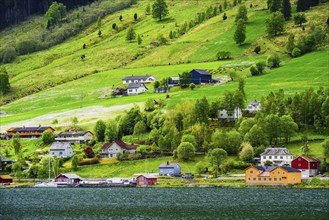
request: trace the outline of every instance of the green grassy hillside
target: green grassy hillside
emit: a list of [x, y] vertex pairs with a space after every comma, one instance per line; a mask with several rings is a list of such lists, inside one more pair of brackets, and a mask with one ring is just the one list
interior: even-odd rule
[[[159, 79], [170, 76], [176, 76], [184, 71], [188, 71], [194, 68], [210, 70], [216, 70], [220, 67], [234, 67], [241, 64], [249, 66], [257, 61], [265, 61], [268, 55], [274, 52], [284, 52], [285, 43], [289, 33], [302, 34], [301, 28], [293, 24], [292, 20], [287, 22], [285, 35], [274, 38], [266, 38], [264, 20], [270, 16], [264, 1], [245, 1], [246, 6], [253, 2], [254, 7], [248, 10], [247, 36], [246, 43], [240, 47], [233, 42], [233, 34], [235, 29], [234, 20], [238, 6], [230, 8], [226, 11], [228, 19], [223, 22], [222, 13], [190, 29], [183, 35], [169, 41], [167, 45], [156, 47], [150, 46], [151, 42], [155, 41], [159, 33], [168, 38], [169, 31], [177, 31], [184, 23], [194, 19], [198, 13], [206, 11], [207, 7], [223, 4], [222, 0], [210, 0], [168, 1], [170, 15], [162, 21], [158, 21], [145, 13], [146, 6], [154, 1], [148, 0], [142, 0], [132, 7], [107, 16], [102, 21], [102, 37], [98, 37], [96, 25], [91, 25], [82, 32], [63, 43], [46, 50], [19, 57], [11, 64], [2, 65], [10, 72], [11, 93], [1, 98], [3, 102], [13, 99], [17, 100], [0, 107], [0, 111], [4, 111], [9, 115], [1, 118], [1, 131], [12, 123], [24, 124], [28, 119], [30, 124], [50, 124], [54, 117], [59, 117], [64, 114], [72, 116], [76, 115], [84, 126], [91, 128], [97, 119], [114, 117], [113, 111], [87, 115], [91, 107], [97, 108], [119, 106], [114, 113], [127, 108], [127, 104], [135, 103], [142, 104], [149, 98], [157, 99], [164, 98], [164, 94], [153, 94], [152, 85], [148, 85], [149, 89], [147, 93], [137, 96], [118, 98], [99, 98], [108, 95], [113, 85], [120, 86], [122, 77], [129, 75], [140, 75], [151, 74]], [[246, 92], [248, 100], [259, 99], [270, 91], [274, 91], [283, 88], [288, 96], [309, 87], [328, 86], [328, 53], [325, 45], [322, 50], [307, 54], [301, 57], [292, 59], [282, 53], [282, 68], [267, 70], [265, 75], [250, 78], [248, 69], [243, 70], [240, 74], [247, 77], [246, 82]], [[206, 95], [210, 100], [220, 97], [224, 90], [237, 88], [237, 82], [231, 82], [220, 86], [206, 86], [198, 88], [194, 91], [177, 89], [171, 90], [171, 97], [168, 101], [169, 107], [186, 99], [196, 99]], [[305, 13], [309, 22], [305, 26], [307, 30], [313, 24], [324, 26], [326, 18], [325, 12], [329, 3], [325, 3], [310, 10]], [[143, 41], [140, 46], [134, 41], [128, 43], [125, 39], [127, 26], [133, 26], [137, 34], [142, 36]], [[227, 50], [232, 53], [233, 59], [226, 61], [216, 61], [216, 53], [220, 50]], [[256, 45], [260, 45], [262, 49], [260, 55], [256, 55], [253, 51]], [[43, 119], [32, 121], [35, 117], [57, 113]], [[111, 29], [114, 22], [120, 27], [118, 31]], [[140, 17], [136, 23], [133, 18], [135, 12]], [[120, 15], [124, 16], [122, 23], [118, 19]], [[83, 53], [86, 57], [83, 62], [80, 57]], [[84, 43], [88, 46], [85, 50], [81, 48]], [[217, 73], [213, 77], [218, 78], [222, 76]]]

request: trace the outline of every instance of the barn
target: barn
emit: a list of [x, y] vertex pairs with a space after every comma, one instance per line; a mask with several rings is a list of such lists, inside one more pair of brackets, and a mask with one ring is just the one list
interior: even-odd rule
[[310, 157], [305, 155], [301, 155], [291, 161], [291, 167], [297, 169], [301, 171], [302, 175], [302, 179], [306, 179], [312, 176], [314, 176], [318, 174], [319, 172], [320, 164], [320, 160], [315, 158]]
[[137, 176], [136, 181], [136, 182], [138, 186], [142, 186], [153, 185], [157, 183], [157, 177], [151, 174], [144, 174]]

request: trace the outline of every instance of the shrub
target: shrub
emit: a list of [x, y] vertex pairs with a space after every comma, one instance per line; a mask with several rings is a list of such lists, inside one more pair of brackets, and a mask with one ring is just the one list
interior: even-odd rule
[[297, 57], [301, 55], [301, 50], [297, 47], [295, 47], [292, 52], [292, 56], [295, 57]]
[[280, 59], [278, 55], [276, 54], [274, 54], [270, 56], [267, 61], [267, 66], [271, 68], [276, 68], [280, 66]]
[[197, 86], [193, 83], [190, 83], [189, 87], [191, 90], [195, 90], [193, 89]]
[[19, 41], [16, 45], [17, 52], [21, 55], [32, 53], [38, 50], [38, 46], [39, 42], [35, 40], [25, 40], [23, 41]]
[[52, 144], [50, 143], [54, 142], [55, 138], [55, 134], [51, 131], [47, 131], [49, 130], [45, 131], [42, 133], [42, 141], [45, 145]]
[[258, 72], [260, 73], [258, 74], [262, 74], [264, 72], [265, 68], [265, 66], [266, 66], [264, 62], [258, 62], [257, 64], [256, 62], [256, 67]]
[[16, 52], [14, 47], [10, 46], [6, 48], [2, 51], [2, 59], [3, 63], [9, 63], [13, 61], [17, 56]]
[[259, 54], [260, 50], [261, 52], [261, 48], [262, 47], [258, 46], [256, 48], [255, 46], [254, 52], [257, 54]]
[[217, 54], [217, 59], [219, 60], [223, 60], [230, 59], [231, 53], [228, 51], [219, 51]]
[[183, 160], [187, 160], [191, 159], [195, 152], [195, 148], [191, 143], [187, 142], [183, 142], [178, 146], [177, 151], [178, 158]]
[[99, 159], [97, 158], [91, 158], [93, 159], [83, 160], [79, 161], [79, 164], [80, 166], [94, 164], [98, 164], [99, 163]]
[[259, 73], [256, 67], [255, 66], [251, 66], [250, 68], [250, 72], [252, 76], [256, 76], [260, 74]]

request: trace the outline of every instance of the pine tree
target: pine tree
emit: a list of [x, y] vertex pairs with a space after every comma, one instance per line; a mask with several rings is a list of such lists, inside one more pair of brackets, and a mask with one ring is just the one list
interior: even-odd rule
[[293, 50], [295, 47], [294, 38], [294, 34], [290, 34], [288, 38], [288, 40], [286, 48], [287, 52], [291, 54]]
[[237, 22], [241, 19], [245, 22], [249, 21], [248, 20], [247, 13], [247, 9], [245, 5], [243, 5], [239, 7], [237, 15], [235, 19], [235, 22]]
[[169, 12], [168, 9], [166, 2], [163, 0], [155, 0], [153, 4], [152, 10], [152, 14], [154, 18], [158, 18], [160, 20], [166, 16], [167, 16]]
[[240, 19], [237, 24], [237, 26], [236, 30], [234, 34], [234, 39], [237, 44], [242, 45], [243, 41], [244, 42], [246, 38], [246, 26], [244, 20]]
[[10, 88], [9, 77], [8, 73], [5, 68], [2, 68], [0, 71], [0, 93], [4, 94], [10, 91]]
[[142, 41], [142, 39], [140, 35], [138, 35], [137, 39], [138, 45], [141, 45]]
[[308, 10], [310, 6], [308, 1], [310, 0], [298, 0], [297, 3], [297, 12], [302, 12]]
[[271, 12], [275, 12], [280, 10], [281, 6], [281, 1], [283, 0], [271, 0], [271, 3], [269, 8]]
[[133, 28], [134, 27], [130, 27], [128, 30], [126, 37], [127, 42], [128, 41], [131, 41], [135, 39], [136, 38], [136, 34]]
[[226, 10], [228, 6], [227, 0], [225, 0], [224, 3], [224, 10]]
[[282, 3], [282, 7], [281, 11], [284, 16], [285, 20], [289, 20], [291, 17], [291, 5], [290, 0], [283, 0]]

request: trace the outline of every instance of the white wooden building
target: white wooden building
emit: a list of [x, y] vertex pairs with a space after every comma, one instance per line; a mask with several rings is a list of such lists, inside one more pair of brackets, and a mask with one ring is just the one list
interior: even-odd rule
[[293, 160], [293, 156], [289, 151], [287, 148], [266, 148], [264, 152], [260, 154], [261, 158], [261, 164], [263, 167], [266, 161], [271, 161], [275, 166], [290, 165], [292, 160]]
[[146, 75], [144, 76], [130, 76], [126, 77], [122, 80], [123, 84], [136, 83], [150, 83], [155, 81], [156, 79], [156, 78], [150, 75]]
[[137, 146], [133, 145], [128, 145], [122, 141], [120, 140], [115, 140], [117, 141], [113, 141], [110, 145], [109, 143], [104, 144], [102, 148], [99, 152], [102, 158], [116, 158], [117, 153], [122, 153], [122, 154], [126, 151], [128, 151], [129, 154], [135, 153]]
[[240, 119], [242, 116], [242, 112], [240, 108], [236, 108], [232, 111], [229, 111], [225, 109], [219, 110], [218, 113], [218, 118], [222, 120], [230, 121], [234, 121]]
[[130, 83], [127, 88], [127, 95], [135, 95], [143, 93], [147, 91], [147, 89], [143, 83]]
[[49, 155], [59, 158], [68, 158], [73, 156], [74, 154], [73, 149], [70, 143], [66, 142], [54, 142], [51, 146], [49, 151]]
[[76, 143], [83, 144], [81, 143], [86, 143], [91, 140], [93, 139], [94, 135], [89, 131], [78, 131], [74, 132], [62, 132], [57, 135], [56, 134], [55, 141], [62, 142]]

